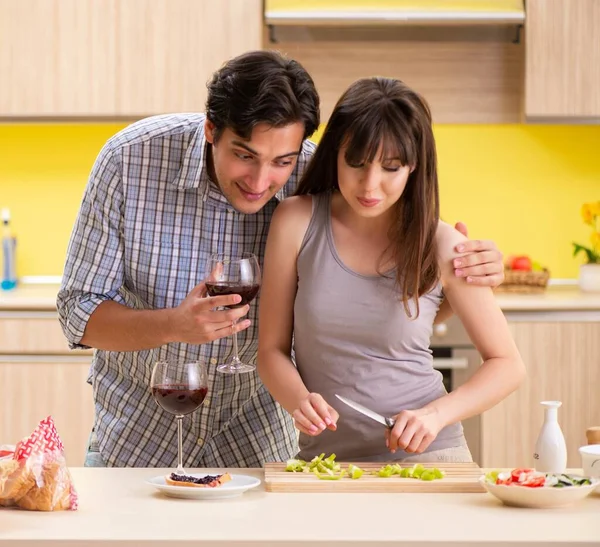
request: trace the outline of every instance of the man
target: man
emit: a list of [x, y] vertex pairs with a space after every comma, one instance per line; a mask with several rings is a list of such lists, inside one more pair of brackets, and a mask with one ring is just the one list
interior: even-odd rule
[[[206, 114], [177, 114], [152, 117], [133, 124], [107, 141], [94, 164], [70, 241], [62, 284], [57, 301], [61, 324], [71, 348], [96, 348], [90, 374], [97, 413], [85, 465], [169, 467], [176, 461], [177, 443], [173, 417], [161, 410], [153, 400], [149, 388], [152, 368], [157, 359], [169, 356], [205, 359], [209, 366], [209, 393], [202, 407], [184, 421], [184, 465], [191, 467], [252, 467], [289, 458], [296, 452], [296, 436], [290, 417], [273, 400], [255, 373], [228, 375], [217, 373], [215, 368], [232, 352], [232, 319], [238, 319], [240, 357], [251, 362], [257, 358], [257, 304], [223, 312], [214, 309], [234, 302], [235, 296], [207, 297], [203, 281], [207, 259], [211, 253], [235, 254], [244, 251], [253, 252], [262, 260], [270, 219], [279, 201], [292, 193], [316, 146], [307, 139], [319, 126], [319, 99], [311, 78], [298, 63], [273, 52], [256, 51], [234, 58], [217, 71], [209, 84]], [[467, 251], [479, 251], [464, 258], [461, 269], [473, 282], [495, 286], [502, 281], [501, 256], [492, 242], [469, 242]], [[452, 312], [446, 305], [439, 317]]]

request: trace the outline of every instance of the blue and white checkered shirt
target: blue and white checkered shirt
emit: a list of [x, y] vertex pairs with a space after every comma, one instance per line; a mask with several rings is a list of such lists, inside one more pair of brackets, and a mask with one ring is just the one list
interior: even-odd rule
[[[152, 117], [132, 124], [107, 142], [94, 164], [68, 248], [66, 265], [57, 303], [62, 328], [72, 348], [84, 348], [80, 343], [89, 317], [101, 302], [111, 300], [139, 310], [176, 307], [204, 277], [207, 258], [212, 253], [236, 254], [245, 251], [254, 252], [262, 263], [270, 220], [279, 201], [292, 193], [316, 145], [305, 140], [296, 168], [285, 187], [259, 213], [246, 215], [236, 211], [207, 176], [204, 114], [179, 114]], [[157, 405], [149, 391], [153, 363], [167, 354], [193, 359], [202, 356], [209, 365], [209, 394], [201, 408], [184, 419], [183, 465], [190, 467], [257, 467], [268, 461], [282, 461], [297, 453], [296, 434], [290, 416], [272, 399], [256, 373], [233, 375], [216, 373], [216, 365], [232, 354], [231, 336], [203, 345], [172, 344], [154, 350], [127, 352], [95, 350], [89, 380], [93, 385], [96, 413], [94, 428], [102, 458], [110, 466], [169, 467], [177, 464], [176, 420]], [[250, 305], [251, 327], [238, 335], [241, 359], [255, 363], [258, 343], [257, 304]]]

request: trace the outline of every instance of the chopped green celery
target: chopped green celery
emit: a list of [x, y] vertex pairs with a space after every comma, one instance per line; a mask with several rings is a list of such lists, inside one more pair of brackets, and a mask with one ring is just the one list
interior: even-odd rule
[[318, 456], [315, 456], [311, 461], [309, 464], [310, 468], [312, 469], [318, 466], [322, 461], [325, 455], [324, 453], [323, 453]]
[[425, 469], [423, 465], [418, 463], [413, 466], [412, 472], [412, 476], [415, 478], [420, 478]]
[[319, 463], [314, 469], [315, 472], [323, 474], [333, 475], [334, 471], [325, 466], [322, 462], [319, 462]]
[[431, 481], [436, 479], [435, 473], [431, 470], [425, 470], [421, 472], [420, 479], [424, 481]]
[[373, 472], [373, 475], [386, 478], [394, 475], [398, 475], [402, 478], [411, 478], [429, 481], [443, 478], [445, 474], [443, 471], [437, 468], [425, 468], [422, 464], [418, 463], [410, 467], [402, 468], [400, 464], [388, 464]]
[[[287, 460], [285, 470], [291, 472], [312, 472], [321, 479], [326, 480], [337, 480], [348, 474], [351, 479], [359, 479], [364, 473], [363, 469], [353, 464], [349, 464], [348, 470], [342, 470], [340, 464], [335, 461], [336, 455], [333, 453], [325, 458], [325, 452], [316, 456], [309, 462], [299, 459], [291, 459]], [[399, 463], [384, 465], [378, 470], [372, 472], [372, 474], [379, 477], [388, 478], [396, 475], [402, 478], [414, 478], [429, 481], [443, 478], [446, 474], [438, 468], [425, 468], [422, 464], [418, 463], [410, 467], [403, 468]], [[498, 471], [492, 471], [486, 475], [486, 479], [495, 481], [497, 477]]]
[[351, 479], [356, 479], [360, 478], [363, 474], [363, 470], [357, 466], [352, 464], [350, 464], [348, 468], [348, 475], [349, 473]]
[[436, 479], [440, 479], [444, 478], [445, 474], [444, 471], [441, 470], [437, 468], [433, 468], [433, 472], [435, 476]]
[[304, 460], [296, 459], [289, 459], [286, 463], [286, 471], [296, 472], [300, 472], [304, 470], [306, 463]]
[[326, 469], [326, 473], [321, 473], [319, 472], [315, 469], [313, 472], [319, 479], [324, 480], [338, 480], [344, 477], [346, 472], [344, 471], [340, 471], [342, 472], [336, 474], [332, 470]]
[[333, 469], [334, 468], [336, 455], [337, 454], [333, 453], [331, 455], [323, 460], [323, 464], [327, 467], [331, 469]]
[[319, 474], [317, 473], [318, 478], [321, 480], [340, 480], [344, 476], [343, 474], [333, 475]]
[[391, 477], [393, 473], [393, 469], [391, 465], [387, 465], [383, 467], [382, 467], [377, 471], [374, 474], [380, 477], [386, 478]]

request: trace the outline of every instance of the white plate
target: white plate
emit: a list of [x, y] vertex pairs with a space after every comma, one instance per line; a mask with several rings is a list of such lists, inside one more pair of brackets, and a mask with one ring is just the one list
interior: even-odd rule
[[508, 485], [497, 485], [486, 482], [483, 475], [479, 480], [488, 492], [504, 503], [506, 505], [518, 507], [539, 508], [548, 508], [568, 506], [584, 498], [593, 492], [596, 487], [600, 483], [600, 479], [590, 479], [593, 483], [590, 485], [576, 486], [559, 488], [551, 487], [540, 487], [534, 488], [522, 486]]
[[[174, 486], [166, 484], [165, 475], [150, 478], [147, 482], [167, 496], [184, 499], [209, 499], [211, 500], [233, 498], [241, 495], [248, 490], [256, 487], [261, 483], [260, 479], [246, 475], [231, 474], [231, 480], [217, 487], [204, 488], [198, 487]], [[199, 474], [191, 472], [190, 476], [199, 478], [208, 475], [205, 473]]]

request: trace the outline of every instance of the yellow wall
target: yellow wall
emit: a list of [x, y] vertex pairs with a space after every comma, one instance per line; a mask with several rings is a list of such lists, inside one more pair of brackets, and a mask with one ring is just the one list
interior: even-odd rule
[[99, 124], [95, 125], [77, 124], [22, 124], [16, 125], [0, 125], [0, 207], [10, 207], [14, 232], [17, 237], [17, 275], [58, 275], [62, 273], [68, 241], [89, 172], [98, 152], [106, 140], [121, 128], [123, 124]]
[[[444, 125], [435, 127], [439, 153], [442, 214], [448, 222], [465, 221], [472, 237], [494, 239], [505, 254], [525, 253], [550, 268], [554, 278], [576, 277], [580, 258], [572, 259], [571, 240], [587, 243], [590, 235], [581, 221], [579, 212], [582, 202], [600, 200], [600, 163], [597, 158], [600, 141], [600, 126], [468, 125]], [[18, 275], [61, 275], [68, 240], [90, 169], [105, 140], [121, 128], [123, 124], [21, 124], [17, 125], [0, 125], [0, 207], [9, 207], [12, 213], [14, 230], [18, 237]]]

